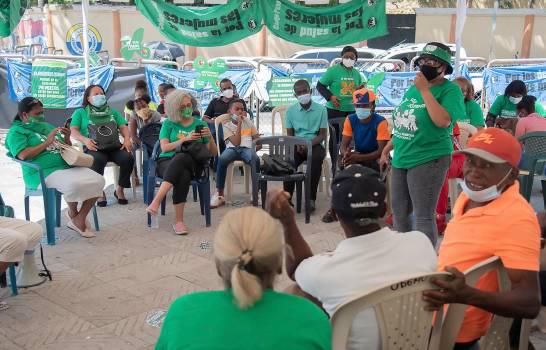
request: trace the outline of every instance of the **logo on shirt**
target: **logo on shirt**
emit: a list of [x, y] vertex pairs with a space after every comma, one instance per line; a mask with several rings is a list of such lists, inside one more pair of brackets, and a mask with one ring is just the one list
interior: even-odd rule
[[482, 133], [482, 134], [477, 135], [473, 140], [477, 142], [482, 142], [488, 144], [492, 144], [495, 138], [491, 135], [486, 133]]
[[414, 112], [416, 110], [412, 109], [403, 110], [403, 111], [399, 110], [396, 112], [393, 119], [395, 128], [398, 129], [404, 129], [408, 131], [414, 132], [418, 130], [416, 119]]
[[354, 81], [350, 82], [346, 81], [342, 81], [341, 84], [341, 94], [344, 95], [352, 95], [352, 94], [355, 90], [355, 85]]

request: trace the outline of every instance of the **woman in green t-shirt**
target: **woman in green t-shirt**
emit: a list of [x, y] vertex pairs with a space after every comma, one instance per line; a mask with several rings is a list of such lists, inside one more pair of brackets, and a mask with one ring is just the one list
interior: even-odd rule
[[[128, 202], [124, 194], [124, 188], [131, 188], [130, 178], [134, 164], [134, 159], [132, 155], [132, 145], [129, 130], [126, 122], [119, 112], [108, 105], [104, 89], [99, 85], [90, 85], [84, 92], [82, 107], [74, 111], [72, 116], [70, 125], [72, 132], [74, 138], [85, 146], [85, 152], [93, 156], [94, 160], [92, 169], [104, 176], [104, 170], [108, 162], [112, 162], [120, 167], [118, 183], [114, 194], [119, 204], [126, 205]], [[114, 123], [117, 127], [117, 132], [123, 136], [123, 144], [119, 144], [119, 140], [115, 140], [116, 144], [112, 147], [103, 147], [97, 143], [97, 139], [92, 139], [88, 129], [100, 126], [108, 123]], [[104, 193], [96, 204], [101, 207], [105, 207], [107, 203]]]
[[[43, 172], [47, 188], [54, 188], [62, 194], [68, 205], [68, 215], [70, 219], [67, 226], [87, 238], [94, 237], [89, 223], [86, 218], [93, 207], [97, 199], [101, 195], [105, 182], [103, 177], [90, 169], [82, 167], [70, 167], [64, 160], [55, 144], [57, 142], [71, 145], [70, 136], [70, 129], [65, 127], [58, 128], [46, 122], [44, 116], [44, 110], [42, 102], [32, 97], [27, 97], [19, 102], [18, 112], [8, 133], [5, 143], [10, 156], [39, 165]], [[40, 186], [40, 176], [36, 170], [23, 165], [23, 179], [27, 188], [36, 189]], [[78, 210], [78, 203], [82, 204]]]
[[273, 288], [275, 276], [282, 272], [284, 246], [282, 228], [277, 220], [261, 209], [253, 207], [247, 207], [229, 211], [222, 219], [214, 238], [214, 252], [217, 271], [224, 283], [225, 290], [196, 292], [181, 297], [172, 304], [166, 317], [155, 350], [207, 349], [238, 349], [243, 350], [266, 349], [301, 350], [324, 350], [331, 349], [331, 329], [326, 314], [318, 307], [311, 302], [301, 297], [275, 292]]
[[[514, 134], [516, 123], [517, 125], [517, 105], [527, 93], [527, 88], [525, 83], [520, 80], [514, 80], [507, 86], [503, 95], [497, 97], [490, 108], [486, 118], [486, 123], [488, 127], [498, 127]], [[538, 114], [545, 116], [546, 114], [541, 103], [537, 101], [535, 105], [535, 109]]]
[[[359, 57], [355, 48], [351, 46], [345, 46], [341, 52], [342, 61], [338, 64], [329, 67], [317, 83], [316, 87], [319, 93], [326, 99], [326, 103], [328, 119], [340, 118], [344, 118], [351, 114], [355, 113], [352, 97], [354, 91], [361, 87], [363, 80], [361, 73], [353, 67]], [[329, 151], [332, 157], [332, 168], [335, 168], [335, 163], [336, 155], [333, 148], [333, 138], [330, 138], [329, 145]], [[341, 136], [336, 124], [336, 134], [339, 140]]]
[[464, 98], [465, 110], [465, 115], [457, 118], [457, 122], [461, 123], [466, 123], [471, 125], [475, 127], [479, 130], [485, 126], [485, 122], [483, 112], [480, 106], [474, 99], [474, 89], [471, 81], [463, 77], [458, 77], [453, 81], [458, 84], [461, 89]]
[[169, 191], [173, 188], [173, 202], [175, 209], [176, 221], [173, 227], [175, 234], [182, 235], [188, 234], [188, 229], [183, 222], [184, 208], [191, 181], [196, 177], [199, 166], [188, 153], [176, 152], [177, 148], [188, 141], [205, 143], [214, 157], [217, 153], [217, 148], [206, 122], [194, 117], [193, 112], [191, 95], [181, 90], [175, 90], [169, 93], [165, 102], [165, 110], [167, 118], [162, 125], [159, 137], [162, 152], [157, 162], [157, 173], [163, 180], [156, 195], [146, 210], [152, 215], [158, 215], [159, 206]]
[[389, 152], [394, 149], [390, 189], [394, 226], [395, 231], [406, 232], [413, 230], [410, 216], [413, 210], [415, 217], [416, 230], [425, 233], [435, 246], [437, 239], [437, 227], [435, 223], [435, 211], [444, 179], [450, 165], [453, 148], [451, 138], [451, 130], [455, 121], [465, 114], [462, 92], [458, 85], [446, 79], [445, 75], [451, 74], [453, 70], [451, 63], [451, 52], [448, 46], [433, 42], [426, 45], [417, 61], [420, 69], [415, 78], [414, 85], [410, 87], [404, 95], [402, 101], [393, 111], [393, 137], [382, 153], [381, 159], [382, 169], [388, 161]]

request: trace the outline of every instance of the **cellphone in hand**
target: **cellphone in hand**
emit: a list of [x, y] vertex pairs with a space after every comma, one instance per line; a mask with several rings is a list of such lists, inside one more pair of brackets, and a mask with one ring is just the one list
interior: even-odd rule
[[65, 128], [69, 128], [72, 120], [72, 118], [68, 118], [65, 123], [64, 126]]
[[204, 125], [198, 125], [195, 127], [195, 131], [196, 133], [200, 133], [202, 132], [204, 127], [202, 126]]

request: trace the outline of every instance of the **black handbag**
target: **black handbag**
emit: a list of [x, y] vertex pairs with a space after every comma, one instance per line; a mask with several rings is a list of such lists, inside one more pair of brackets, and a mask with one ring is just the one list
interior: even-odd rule
[[296, 172], [295, 166], [285, 160], [279, 155], [274, 155], [264, 154], [262, 157], [262, 163], [261, 168], [263, 173], [273, 176], [282, 176], [291, 175]]
[[208, 180], [208, 168], [210, 161], [213, 156], [212, 152], [208, 149], [207, 145], [199, 141], [188, 141], [183, 143], [177, 147], [176, 152], [189, 154], [193, 159], [195, 164], [193, 178], [199, 181], [204, 180]]
[[119, 139], [119, 132], [117, 124], [115, 120], [111, 120], [107, 122], [101, 122], [94, 124], [90, 123], [88, 128], [89, 130], [90, 139], [94, 140], [97, 144], [97, 151], [107, 151], [116, 149], [120, 149], [122, 145]]

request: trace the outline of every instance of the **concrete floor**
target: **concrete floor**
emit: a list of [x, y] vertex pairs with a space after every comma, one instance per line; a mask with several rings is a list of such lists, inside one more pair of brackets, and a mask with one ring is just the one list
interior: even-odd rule
[[[160, 228], [152, 231], [146, 227], [144, 206], [140, 186], [135, 200], [127, 193], [130, 203], [127, 207], [111, 203], [113, 187], [110, 173], [108, 192], [110, 206], [98, 209], [101, 230], [94, 239], [85, 239], [65, 227], [65, 218], [63, 214], [63, 226], [57, 230], [58, 242], [57, 246], [44, 246], [46, 264], [53, 274], [53, 281], [22, 291], [18, 297], [10, 297], [8, 289], [0, 289], [0, 296], [10, 304], [10, 309], [0, 313], [0, 350], [37, 349], [78, 349], [153, 349], [164, 314], [173, 300], [184, 294], [194, 291], [221, 288], [215, 269], [211, 250], [214, 228], [223, 214], [234, 206], [213, 210], [211, 228], [206, 228], [197, 203], [189, 203], [186, 216], [192, 234], [185, 237], [175, 236], [171, 230], [172, 205], [167, 204], [167, 215], [160, 218]], [[328, 199], [322, 192], [319, 196], [317, 214], [307, 226], [303, 222], [303, 215], [298, 215], [298, 221], [305, 237], [315, 252], [333, 249], [341, 238], [341, 230], [337, 224], [322, 224], [320, 216], [327, 208]], [[22, 181], [19, 166], [4, 158], [5, 151], [0, 145], [0, 166], [2, 170], [0, 190], [6, 202], [15, 207], [17, 217], [24, 218]], [[241, 177], [237, 176], [234, 200], [238, 206], [247, 204], [250, 196], [243, 194]], [[42, 220], [41, 200], [35, 197], [32, 201], [32, 220]], [[546, 349], [546, 335], [535, 332], [532, 339], [537, 349]], [[291, 282], [283, 275], [276, 285], [282, 289]], [[537, 209], [542, 210], [542, 203], [537, 192], [533, 198]]]

